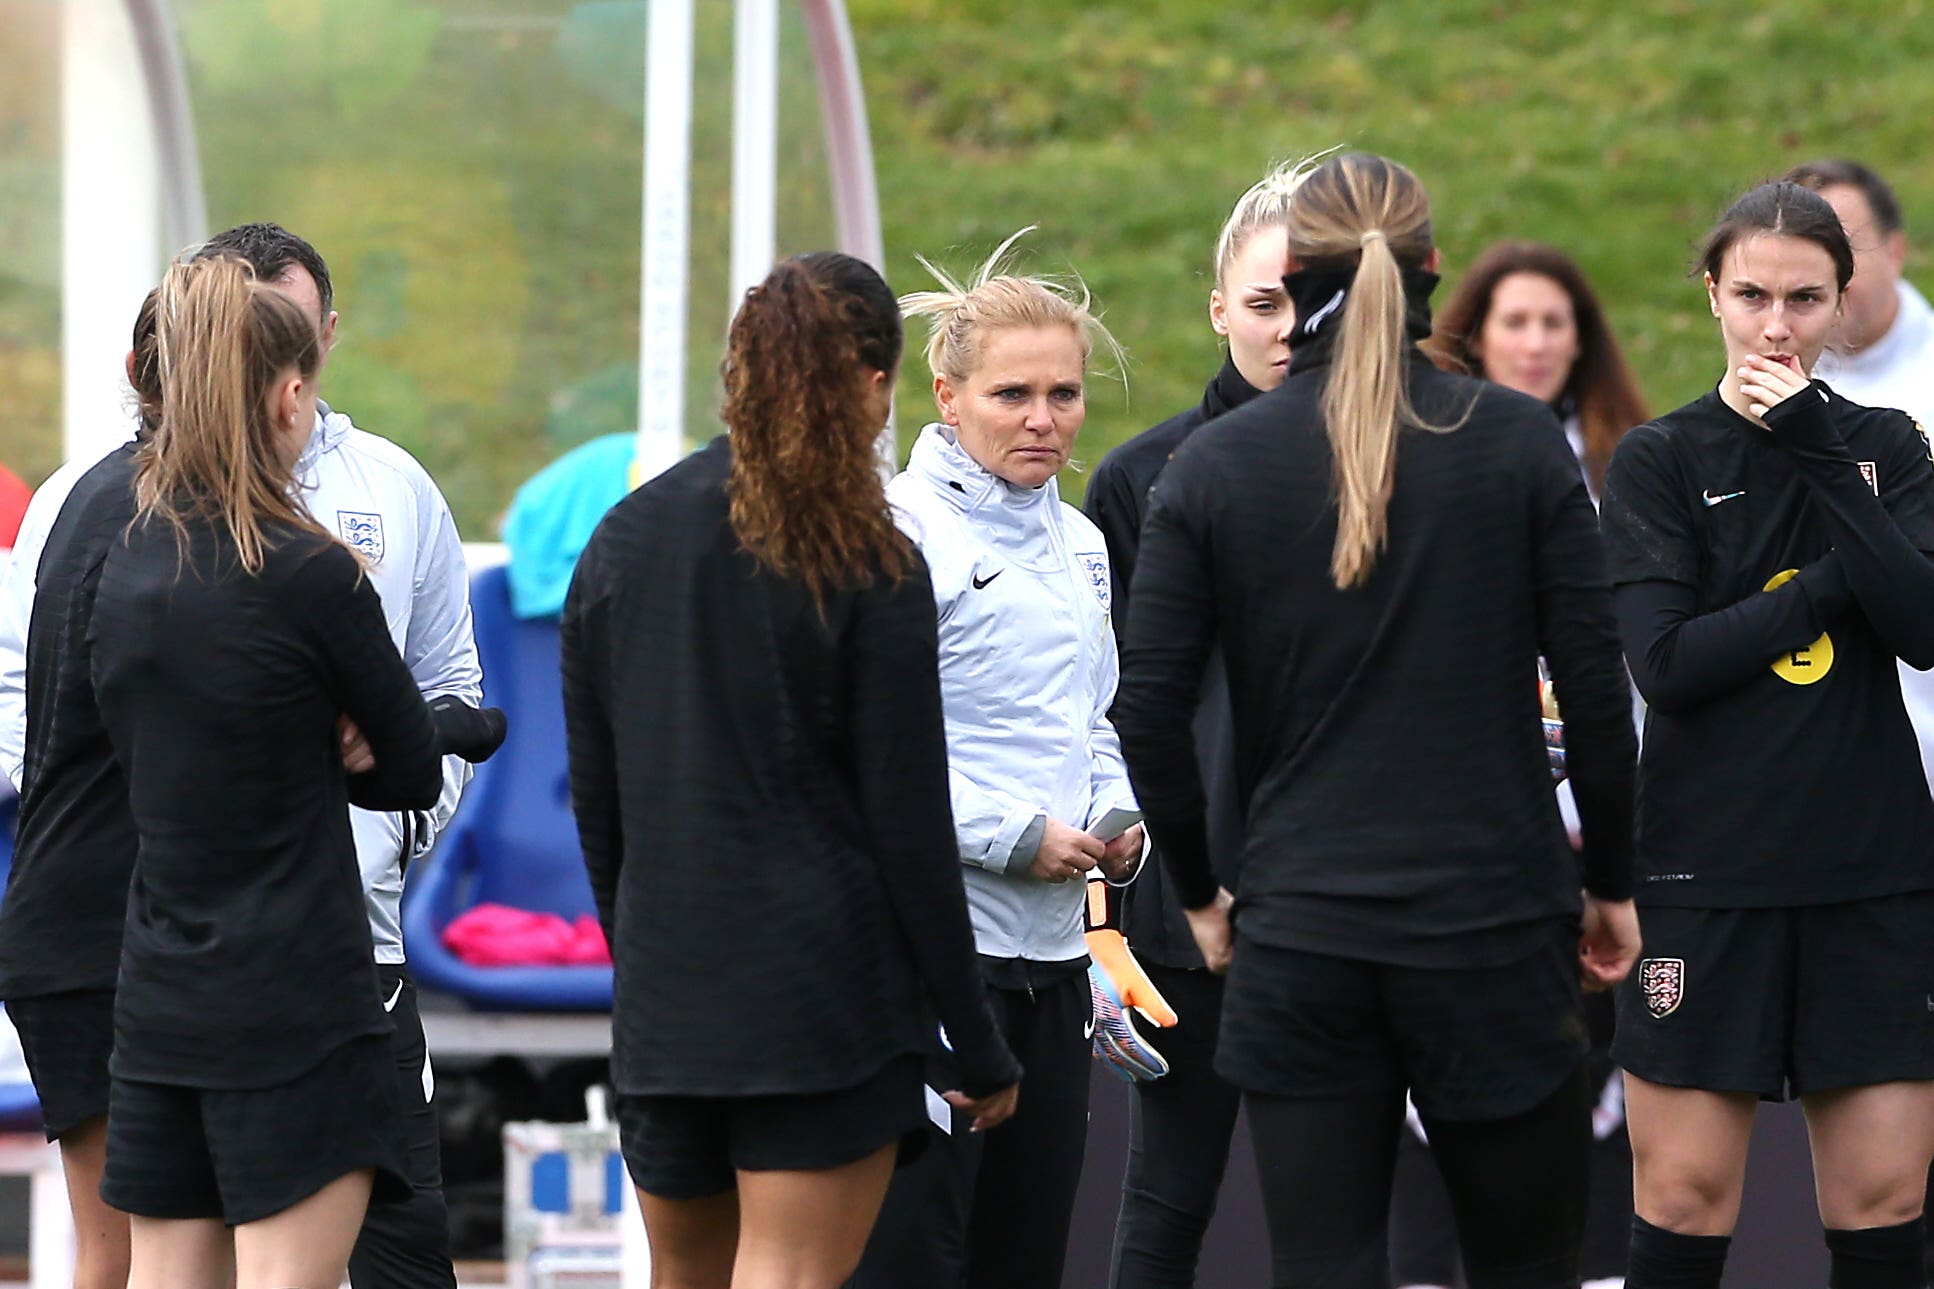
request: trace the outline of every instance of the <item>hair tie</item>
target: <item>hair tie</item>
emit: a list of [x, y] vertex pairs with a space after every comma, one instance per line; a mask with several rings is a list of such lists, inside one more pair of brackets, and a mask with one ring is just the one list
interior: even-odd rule
[[1359, 241], [1360, 249], [1366, 247], [1372, 239], [1388, 241], [1382, 229], [1371, 229], [1361, 234]]

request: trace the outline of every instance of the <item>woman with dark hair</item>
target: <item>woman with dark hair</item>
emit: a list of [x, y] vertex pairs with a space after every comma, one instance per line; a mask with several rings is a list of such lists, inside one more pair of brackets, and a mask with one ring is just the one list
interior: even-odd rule
[[1492, 246], [1474, 261], [1438, 314], [1428, 349], [1453, 370], [1482, 377], [1544, 401], [1560, 416], [1594, 498], [1602, 491], [1605, 473], [1620, 437], [1649, 417], [1641, 390], [1609, 328], [1595, 293], [1576, 262], [1555, 248], [1532, 242], [1507, 241]]
[[950, 818], [931, 583], [923, 559], [893, 525], [872, 445], [888, 414], [902, 336], [897, 303], [876, 271], [844, 254], [818, 253], [784, 261], [746, 295], [727, 337], [723, 436], [619, 502], [596, 530], [578, 566], [562, 617], [562, 660], [572, 799], [600, 919], [614, 951], [613, 1071], [623, 1152], [642, 1205], [656, 1281], [696, 1289], [834, 1289], [856, 1266], [896, 1163], [925, 1142], [923, 1057], [938, 1011], [959, 1056], [959, 1086], [945, 1094], [977, 1131], [1012, 1114], [1020, 1072], [981, 996]]
[[[235, 259], [214, 258], [172, 267], [157, 302], [162, 399], [159, 429], [133, 452], [133, 517], [104, 552], [83, 635], [65, 640], [91, 672], [98, 717], [125, 783], [135, 845], [114, 1004], [103, 1200], [131, 1216], [132, 1287], [323, 1288], [339, 1284], [371, 1196], [405, 1192], [388, 1023], [374, 968], [347, 808], [423, 809], [438, 797], [444, 752], [482, 759], [501, 741], [502, 723], [446, 698], [427, 707], [396, 650], [362, 564], [289, 496], [293, 468], [313, 424], [321, 344], [313, 318]], [[362, 730], [375, 764], [346, 774], [338, 730], [344, 717]], [[107, 488], [91, 501], [110, 508], [125, 503]]]
[[[1298, 268], [1285, 283], [1298, 320], [1285, 384], [1193, 433], [1154, 487], [1139, 553], [1116, 718], [1138, 792], [1207, 966], [1227, 972], [1216, 1070], [1244, 1092], [1271, 1234], [1275, 1285], [1383, 1289], [1390, 1183], [1408, 1090], [1429, 1130], [1450, 1187], [1471, 1285], [1480, 1289], [1575, 1287], [1590, 1122], [1579, 975], [1600, 986], [1621, 978], [1638, 950], [1628, 882], [1633, 731], [1594, 515], [1574, 461], [1547, 408], [1510, 390], [1437, 371], [1420, 352], [1437, 261], [1427, 196], [1411, 172], [1381, 157], [1343, 153], [1311, 171], [1289, 204], [1286, 250]], [[1219, 644], [1226, 659], [1245, 819], [1239, 898], [1220, 888], [1209, 853], [1192, 722], [1206, 659]], [[1570, 765], [1583, 816], [1585, 892], [1555, 804], [1533, 675], [1543, 655], [1570, 722]]]
[[1727, 365], [1713, 392], [1626, 435], [1612, 463], [1602, 508], [1619, 621], [1632, 673], [1649, 706], [1642, 759], [1636, 869], [1647, 954], [1621, 991], [1614, 1054], [1624, 1068], [1637, 1184], [1630, 1289], [1718, 1286], [1739, 1204], [1756, 1101], [1798, 1096], [1809, 1124], [1819, 1205], [1837, 1289], [1922, 1286], [1922, 1211], [1934, 1133], [1934, 865], [1934, 811], [1900, 695], [1896, 658], [1920, 669], [1934, 663], [1934, 476], [1927, 443], [1904, 413], [1852, 405], [1810, 374], [1838, 319], [1854, 256], [1834, 208], [1807, 187], [1782, 181], [1758, 186], [1730, 206], [1707, 237], [1698, 260]]

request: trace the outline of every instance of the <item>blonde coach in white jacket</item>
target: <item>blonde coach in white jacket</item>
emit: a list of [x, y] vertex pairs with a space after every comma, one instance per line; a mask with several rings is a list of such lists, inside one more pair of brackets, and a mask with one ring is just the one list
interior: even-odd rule
[[1082, 917], [1086, 878], [1093, 871], [1127, 881], [1141, 861], [1142, 830], [1098, 827], [1111, 812], [1136, 808], [1108, 713], [1118, 677], [1106, 546], [1097, 528], [1060, 499], [1056, 483], [1084, 419], [1086, 368], [1101, 327], [1081, 299], [1047, 282], [997, 272], [1005, 245], [964, 288], [935, 271], [945, 289], [902, 298], [903, 311], [933, 319], [928, 354], [941, 421], [922, 430], [907, 469], [887, 489], [902, 527], [927, 558], [936, 598], [940, 675], [956, 830], [983, 977], [996, 1018], [1025, 1071], [1017, 1114], [985, 1137], [968, 1132], [969, 1120], [935, 1107], [941, 1133], [927, 1159], [897, 1177], [854, 1285], [862, 1289], [919, 1284], [1058, 1289], [1084, 1150], [1093, 1026]]

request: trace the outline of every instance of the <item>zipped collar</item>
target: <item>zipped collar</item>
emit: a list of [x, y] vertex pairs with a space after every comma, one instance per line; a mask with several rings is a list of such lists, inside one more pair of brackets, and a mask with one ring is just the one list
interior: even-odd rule
[[961, 512], [992, 528], [1011, 530], [1016, 536], [1037, 531], [1057, 509], [1059, 500], [1057, 480], [1052, 479], [1038, 488], [1020, 488], [1001, 479], [975, 461], [959, 444], [952, 428], [931, 422], [923, 428], [910, 455], [908, 470]]
[[342, 445], [353, 426], [349, 417], [332, 411], [325, 402], [318, 401], [316, 419], [312, 432], [295, 465], [293, 476], [295, 488], [299, 494], [313, 493], [319, 486], [318, 470], [322, 458]]

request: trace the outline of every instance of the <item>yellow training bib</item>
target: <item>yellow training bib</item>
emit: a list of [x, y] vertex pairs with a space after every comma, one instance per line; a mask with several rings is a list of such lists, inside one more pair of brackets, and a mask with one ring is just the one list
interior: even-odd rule
[[[1834, 659], [1834, 647], [1830, 636], [1823, 632], [1815, 641], [1776, 660], [1771, 666], [1772, 671], [1783, 680], [1796, 685], [1808, 685], [1825, 678], [1832, 667]], [[1766, 583], [1764, 590], [1769, 592], [1778, 588], [1797, 575], [1798, 569], [1787, 569], [1778, 573]]]

